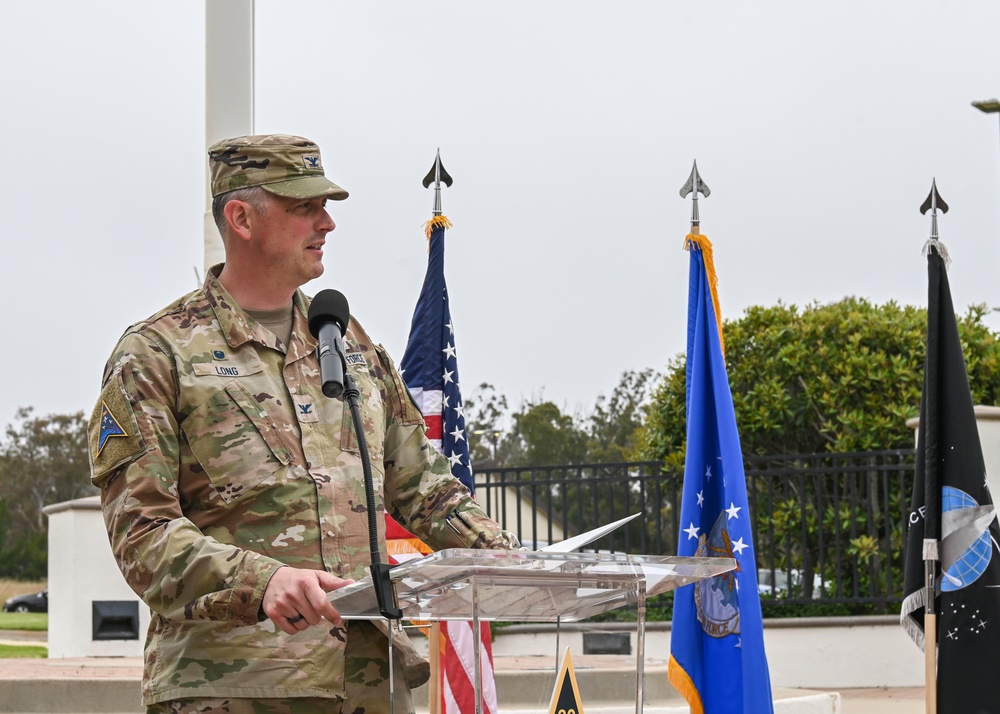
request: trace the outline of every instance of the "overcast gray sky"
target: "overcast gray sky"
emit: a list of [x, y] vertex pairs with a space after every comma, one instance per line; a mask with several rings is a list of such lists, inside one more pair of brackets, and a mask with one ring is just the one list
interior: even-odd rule
[[[432, 193], [419, 185], [438, 147], [455, 183], [442, 198], [455, 227], [448, 233], [446, 263], [464, 392], [489, 381], [514, 402], [540, 394], [573, 411], [612, 389], [623, 370], [662, 366], [684, 348], [688, 255], [681, 248], [691, 209], [677, 194], [695, 159], [713, 194], [701, 202], [702, 228], [714, 243], [724, 317], [736, 318], [751, 304], [831, 302], [848, 295], [920, 305], [926, 304], [925, 242], [930, 220], [917, 213], [934, 177], [951, 210], [939, 223], [954, 260], [950, 275], [956, 307], [1000, 301], [1000, 127], [997, 116], [976, 112], [969, 101], [1000, 96], [1000, 3], [990, 2], [602, 2], [349, 2], [257, 0], [256, 25], [256, 132], [300, 133], [319, 142], [328, 174], [352, 193], [332, 210], [338, 228], [328, 240], [325, 275], [305, 289], [340, 288], [369, 332], [400, 359], [427, 260], [421, 225], [430, 215]], [[7, 253], [0, 265], [6, 344], [1, 353], [0, 425], [11, 422], [18, 406], [34, 406], [39, 414], [89, 410], [98, 394], [102, 366], [122, 330], [195, 287], [194, 266], [201, 270], [205, 167], [204, 106], [204, 2], [58, 2], [4, 3], [0, 49], [4, 169], [0, 173]]]

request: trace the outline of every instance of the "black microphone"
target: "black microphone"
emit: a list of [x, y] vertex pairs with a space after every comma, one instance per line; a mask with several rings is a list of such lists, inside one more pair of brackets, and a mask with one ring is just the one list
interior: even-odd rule
[[321, 371], [322, 391], [327, 397], [338, 398], [344, 391], [344, 377], [345, 359], [342, 338], [346, 331], [350, 316], [349, 306], [346, 297], [337, 290], [326, 289], [319, 292], [313, 299], [308, 312], [308, 320], [310, 332], [319, 342], [317, 352]]

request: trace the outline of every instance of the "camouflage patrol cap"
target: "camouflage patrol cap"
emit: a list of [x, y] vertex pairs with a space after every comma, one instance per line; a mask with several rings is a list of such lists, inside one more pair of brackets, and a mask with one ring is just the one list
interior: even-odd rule
[[324, 197], [335, 200], [348, 198], [348, 192], [325, 177], [318, 146], [308, 139], [287, 135], [254, 135], [222, 140], [212, 145], [208, 150], [212, 197], [246, 187], [259, 186], [276, 195], [297, 198], [309, 198]]

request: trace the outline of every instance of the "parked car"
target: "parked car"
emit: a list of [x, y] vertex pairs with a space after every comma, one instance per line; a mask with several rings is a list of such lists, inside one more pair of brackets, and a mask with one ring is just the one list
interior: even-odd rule
[[38, 612], [47, 613], [48, 609], [48, 590], [46, 589], [37, 593], [13, 597], [5, 601], [3, 608], [3, 612]]
[[[796, 569], [791, 570], [792, 585], [791, 592], [789, 586], [789, 573], [783, 570], [758, 569], [758, 594], [770, 597], [788, 597], [794, 593], [800, 597], [803, 591], [802, 574], [800, 570]], [[824, 588], [829, 592], [830, 585], [824, 582], [818, 573], [814, 573], [813, 577], [812, 598], [821, 598]], [[772, 573], [775, 579], [772, 583]]]

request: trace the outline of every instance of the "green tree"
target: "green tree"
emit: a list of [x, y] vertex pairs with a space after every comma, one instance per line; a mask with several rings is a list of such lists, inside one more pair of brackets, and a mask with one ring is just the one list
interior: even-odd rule
[[[653, 370], [625, 371], [611, 394], [598, 396], [595, 406], [587, 416], [568, 414], [553, 402], [540, 399], [524, 401], [514, 414], [507, 413], [507, 401], [489, 385], [483, 384], [466, 404], [467, 427], [478, 468], [482, 471], [492, 462], [505, 467], [523, 467], [504, 477], [526, 483], [523, 495], [533, 502], [537, 499], [554, 509], [555, 521], [567, 529], [583, 530], [606, 522], [614, 504], [620, 517], [623, 504], [629, 504], [629, 512], [645, 507], [643, 496], [632, 482], [612, 476], [621, 472], [582, 464], [603, 464], [628, 460], [634, 448], [636, 432], [641, 426], [654, 377]], [[630, 528], [639, 539], [642, 525], [636, 524]], [[533, 467], [553, 467], [540, 470], [528, 470]]]
[[473, 464], [479, 469], [491, 467], [618, 462], [637, 459], [638, 438], [652, 394], [652, 388], [657, 376], [651, 368], [639, 371], [625, 371], [610, 395], [600, 394], [588, 416], [576, 416], [566, 413], [552, 402], [540, 399], [525, 400], [515, 412], [511, 412], [506, 397], [498, 393], [492, 384], [482, 383], [465, 402], [466, 425]]
[[89, 462], [86, 421], [82, 412], [66, 415], [32, 416], [32, 408], [22, 408], [17, 413], [15, 423], [8, 426], [0, 446], [0, 513], [0, 575], [11, 577], [39, 577], [45, 574], [47, 519], [42, 509], [48, 505], [97, 493], [88, 480]]
[[[751, 307], [740, 319], [724, 323], [728, 375], [744, 454], [772, 454], [862, 451], [913, 447], [913, 433], [905, 422], [919, 413], [926, 328], [926, 310], [890, 302], [880, 307], [860, 298], [849, 297], [828, 305], [813, 304], [801, 310], [795, 306]], [[641, 432], [639, 453], [646, 459], [662, 460], [674, 468], [682, 464], [685, 444], [685, 359], [680, 355], [672, 360], [655, 391], [647, 420]], [[982, 323], [988, 308], [974, 305], [958, 322], [975, 402], [995, 405], [1000, 397], [1000, 344], [995, 333]]]
[[519, 412], [513, 415], [513, 427], [510, 439], [520, 443], [523, 450], [518, 465], [538, 466], [583, 463], [587, 456], [587, 435], [579, 426], [572, 415], [564, 414], [557, 405], [549, 401], [534, 403], [525, 403]]
[[594, 408], [586, 422], [586, 430], [588, 435], [587, 460], [593, 463], [603, 463], [635, 460], [638, 456], [640, 437], [654, 383], [657, 375], [650, 367], [640, 371], [627, 371], [623, 373], [618, 383], [609, 396], [599, 395]]
[[505, 465], [519, 461], [513, 451], [517, 445], [508, 438], [510, 432], [508, 425], [510, 418], [508, 403], [505, 396], [498, 393], [493, 385], [484, 382], [468, 397], [464, 399], [464, 409], [466, 417], [466, 435], [469, 443], [470, 455], [474, 470]]
[[[919, 414], [927, 318], [925, 309], [889, 303], [878, 307], [863, 299], [850, 297], [828, 305], [753, 307], [742, 318], [725, 324], [727, 369], [744, 454], [773, 456], [756, 467], [782, 474], [773, 477], [764, 473], [747, 485], [758, 492], [760, 508], [755, 514], [757, 557], [773, 554], [777, 569], [801, 574], [803, 596], [809, 597], [813, 574], [850, 592], [870, 593], [874, 597], [893, 596], [880, 573], [891, 570], [896, 589], [901, 580], [903, 530], [898, 520], [885, 514], [905, 513], [908, 496], [897, 489], [880, 491], [877, 461], [895, 457], [867, 455], [871, 470], [842, 469], [839, 453], [914, 448], [914, 435], [906, 420]], [[679, 355], [670, 364], [656, 391], [641, 437], [641, 453], [676, 473], [682, 470], [685, 447], [685, 360]], [[1000, 345], [995, 334], [982, 323], [987, 308], [975, 305], [958, 321], [974, 402], [994, 405], [1000, 395]], [[823, 469], [808, 480], [794, 477], [813, 465]], [[860, 495], [856, 502], [842, 498], [849, 490]], [[796, 454], [823, 454], [807, 458]]]

